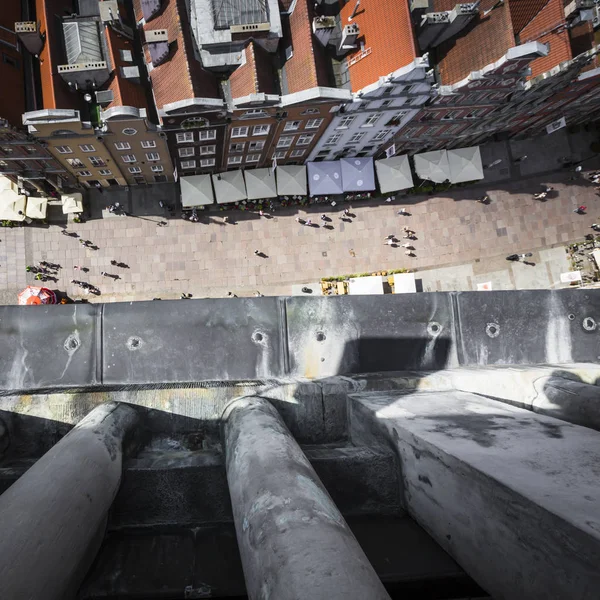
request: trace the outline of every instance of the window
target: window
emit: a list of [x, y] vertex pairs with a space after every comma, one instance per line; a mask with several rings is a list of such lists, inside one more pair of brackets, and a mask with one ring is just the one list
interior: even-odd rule
[[196, 167], [196, 161], [194, 160], [188, 160], [186, 161], [182, 161], [181, 160], [180, 165], [182, 169], [192, 169]]
[[95, 152], [95, 148], [93, 145], [87, 144], [81, 144], [83, 145], [79, 145], [80, 150], [84, 152]]
[[286, 121], [284, 128], [284, 132], [291, 131], [295, 131], [299, 129], [301, 124], [301, 121], [288, 121], [287, 123]]
[[249, 151], [258, 151], [263, 150], [265, 142], [263, 141], [257, 141], [253, 142], [249, 142]]
[[269, 133], [270, 129], [270, 125], [258, 125], [253, 127], [253, 136], [263, 135], [267, 135]]
[[167, 177], [164, 175], [154, 175], [154, 181], [157, 183], [162, 183], [167, 182]]
[[69, 154], [73, 152], [70, 146], [57, 146], [56, 149], [58, 153], [65, 154]]
[[296, 145], [301, 146], [306, 146], [311, 144], [315, 136], [313, 135], [315, 134], [303, 134], [305, 135], [300, 135], [297, 140]]
[[133, 128], [124, 128], [122, 131], [124, 135], [132, 136], [137, 134], [137, 130]]
[[179, 157], [186, 158], [184, 157], [194, 156], [195, 152], [195, 148], [193, 147], [186, 147], [184, 148], [180, 148], [178, 149], [178, 153]]
[[76, 168], [85, 168], [85, 166], [83, 162], [79, 159], [77, 158], [73, 158], [75, 159], [67, 159], [67, 162], [71, 167]]
[[193, 142], [194, 140], [194, 136], [193, 132], [186, 132], [182, 133], [177, 133], [176, 136], [176, 140], [178, 144], [183, 143]]
[[261, 154], [250, 154], [246, 156], [246, 163], [255, 163], [259, 162]]
[[122, 155], [121, 159], [122, 157], [123, 162], [128, 163], [132, 163], [137, 162], [136, 156], [131, 154], [125, 154], [127, 155]]
[[460, 117], [462, 113], [462, 110], [454, 110], [448, 112], [442, 116], [442, 120], [452, 120], [456, 119]]
[[84, 171], [79, 171], [78, 174], [81, 177], [89, 177], [93, 174], [91, 172], [87, 170], [82, 170]]
[[145, 184], [146, 182], [145, 178], [142, 176], [135, 176], [134, 179], [135, 183], [141, 185]]
[[141, 173], [142, 171], [141, 167], [135, 166], [133, 166], [128, 168], [129, 172], [133, 174]]
[[247, 137], [249, 128], [246, 126], [242, 126], [244, 127], [233, 127], [232, 130], [231, 137], [234, 138]]
[[16, 59], [7, 54], [3, 53], [2, 54], [3, 63], [8, 64], [13, 67], [17, 69], [19, 69], [19, 61]]
[[156, 141], [152, 140], [144, 140], [146, 141], [141, 141], [141, 145], [143, 149], [155, 148], [156, 146]]
[[129, 150], [131, 149], [131, 145], [127, 142], [115, 142], [114, 144], [116, 149], [119, 150]]
[[210, 130], [204, 130], [199, 132], [199, 140], [202, 141], [215, 140], [216, 138], [216, 132], [215, 128]]
[[88, 158], [92, 166], [97, 167], [102, 167], [106, 166], [106, 164], [103, 158], [98, 156], [92, 156]]
[[387, 135], [390, 132], [386, 130], [382, 130], [372, 137], [371, 140], [373, 142], [384, 140]]
[[246, 143], [231, 143], [230, 146], [229, 151], [232, 153], [239, 153], [244, 152], [245, 147]]
[[307, 120], [305, 127], [305, 129], [315, 129], [319, 128], [322, 124], [324, 120], [324, 119], [320, 118], [318, 119], [311, 119]]
[[278, 159], [285, 159], [287, 154], [285, 151], [277, 151], [273, 153], [273, 158]]
[[325, 141], [324, 145], [334, 145], [338, 143], [341, 138], [341, 134], [335, 134], [331, 136]]
[[252, 109], [247, 111], [243, 114], [241, 118], [245, 119], [252, 118], [261, 118], [269, 116], [265, 113], [267, 112], [261, 109]]
[[277, 143], [277, 148], [286, 148], [292, 145], [294, 138], [293, 136], [284, 136], [280, 137]]
[[202, 155], [206, 155], [215, 154], [216, 152], [216, 145], [207, 145], [205, 146], [201, 146], [200, 149], [200, 154]]
[[291, 158], [300, 157], [304, 155], [306, 151], [307, 150], [301, 149], [302, 150], [297, 149], [295, 150], [293, 150], [290, 155]]
[[319, 109], [315, 108], [310, 108], [305, 110], [300, 114], [305, 115], [311, 115], [320, 114], [320, 113]]
[[151, 153], [146, 153], [146, 159], [149, 161], [159, 161], [160, 159], [160, 154], [156, 152], [149, 152]]
[[157, 173], [159, 173], [163, 171], [164, 169], [162, 165], [152, 165], [151, 168], [152, 172]]
[[392, 105], [393, 101], [393, 100], [388, 99], [381, 102], [380, 107], [381, 108], [386, 108]]
[[102, 169], [98, 171], [99, 175], [104, 176], [110, 176], [112, 175], [112, 171], [108, 169]]
[[356, 133], [352, 135], [349, 141], [349, 143], [357, 143], [361, 141], [365, 136], [366, 135], [363, 131], [363, 133]]
[[382, 117], [381, 113], [375, 113], [370, 115], [369, 115], [362, 125], [360, 126], [363, 127], [373, 127], [377, 121]]
[[338, 129], [347, 129], [353, 122], [355, 120], [356, 116], [345, 116], [340, 119], [339, 125], [335, 128]]
[[200, 164], [201, 167], [211, 167], [215, 166], [215, 162], [216, 162], [214, 158], [204, 158], [206, 159], [201, 159]]
[[229, 165], [236, 164], [241, 164], [242, 160], [242, 157], [240, 156], [232, 156], [228, 158], [228, 163]]

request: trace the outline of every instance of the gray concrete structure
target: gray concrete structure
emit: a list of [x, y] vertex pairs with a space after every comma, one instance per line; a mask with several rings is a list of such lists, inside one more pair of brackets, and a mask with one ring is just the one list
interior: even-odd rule
[[538, 598], [596, 598], [600, 582], [600, 572], [597, 567], [600, 550], [600, 485], [598, 433], [593, 431], [460, 391], [400, 394], [357, 394], [350, 397], [350, 429], [354, 440], [372, 444], [388, 443], [396, 451], [400, 461], [406, 510], [495, 598], [525, 599]]
[[0, 496], [0, 575], [2, 582], [2, 597], [9, 599], [26, 599], [64, 600], [74, 596], [93, 561], [104, 537], [108, 512], [116, 494], [121, 480], [124, 445], [138, 421], [136, 410], [124, 404], [108, 403], [95, 409], [77, 424], [74, 429], [31, 467], [22, 477]]
[[389, 597], [364, 553], [328, 493], [277, 412], [268, 401], [258, 398], [242, 398], [234, 401], [226, 409], [223, 419], [223, 436], [226, 453], [227, 472], [237, 536], [249, 599], [254, 600], [273, 598], [284, 600], [308, 597], [318, 600], [335, 599], [385, 599]]

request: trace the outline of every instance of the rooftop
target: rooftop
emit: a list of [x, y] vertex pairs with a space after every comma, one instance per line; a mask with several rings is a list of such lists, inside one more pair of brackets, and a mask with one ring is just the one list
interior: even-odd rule
[[243, 25], [263, 23], [269, 22], [269, 19], [266, 0], [211, 0], [213, 18], [216, 29], [225, 29], [235, 25]]
[[254, 42], [250, 42], [244, 51], [244, 61], [242, 65], [235, 70], [229, 79], [230, 89], [232, 98], [239, 98], [247, 96], [251, 94], [257, 94], [261, 93], [270, 94], [274, 93], [275, 83], [275, 75], [272, 68], [269, 54]]
[[409, 8], [409, 0], [362, 0], [353, 18], [349, 20], [357, 5], [354, 1], [348, 2], [341, 11], [341, 27], [354, 22], [360, 29], [357, 50], [348, 54], [349, 73], [352, 91], [356, 92], [369, 85], [377, 82], [379, 78], [411, 63], [418, 55]]

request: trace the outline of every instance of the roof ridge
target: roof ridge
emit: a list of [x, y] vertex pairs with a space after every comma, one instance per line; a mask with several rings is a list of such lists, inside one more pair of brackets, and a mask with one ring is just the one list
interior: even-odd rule
[[[543, 10], [545, 8], [549, 5], [552, 0], [546, 0], [546, 1], [529, 20], [520, 28], [518, 32], [515, 32], [516, 35], [518, 35], [531, 23], [536, 19]], [[505, 0], [506, 4], [510, 4], [510, 0]], [[511, 23], [513, 20], [512, 15], [512, 11], [511, 14]], [[509, 11], [510, 13], [510, 8]]]

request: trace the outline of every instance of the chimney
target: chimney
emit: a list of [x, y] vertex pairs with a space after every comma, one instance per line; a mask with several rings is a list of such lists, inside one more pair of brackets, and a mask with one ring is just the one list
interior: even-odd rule
[[360, 31], [359, 26], [355, 23], [348, 25], [344, 26], [342, 37], [340, 45], [340, 50], [346, 50], [355, 48], [357, 39], [360, 35]]
[[44, 47], [44, 39], [40, 33], [38, 23], [34, 21], [28, 21], [24, 22], [15, 22], [15, 32], [21, 42], [30, 53], [34, 55], [39, 55]]

